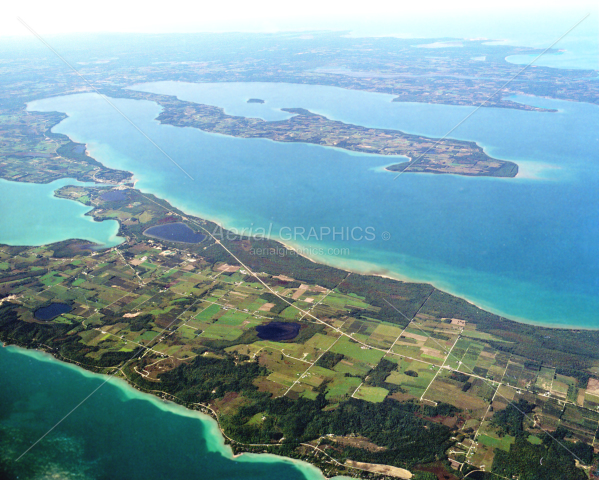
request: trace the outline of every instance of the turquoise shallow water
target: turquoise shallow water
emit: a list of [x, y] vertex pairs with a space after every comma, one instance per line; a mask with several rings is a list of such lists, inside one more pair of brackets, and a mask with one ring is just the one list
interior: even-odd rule
[[[138, 187], [170, 200], [176, 206], [239, 229], [262, 228], [292, 244], [313, 248], [308, 255], [335, 265], [426, 281], [510, 317], [543, 324], [599, 327], [599, 300], [595, 294], [599, 283], [599, 221], [597, 181], [599, 108], [595, 105], [522, 97], [515, 100], [559, 109], [558, 114], [483, 108], [451, 134], [455, 138], [478, 141], [490, 155], [519, 162], [522, 171], [517, 179], [472, 178], [442, 175], [404, 174], [397, 180], [380, 168], [394, 161], [391, 157], [352, 154], [342, 150], [302, 144], [285, 144], [259, 139], [240, 139], [159, 124], [155, 119], [161, 109], [152, 102], [119, 99], [113, 101], [195, 178], [188, 179], [95, 94], [82, 94], [32, 102], [30, 109], [64, 111], [70, 116], [54, 129], [88, 145], [93, 156], [107, 165], [130, 170], [140, 179]], [[390, 128], [437, 137], [443, 135], [473, 109], [465, 107], [390, 102], [391, 96], [319, 86], [280, 84], [243, 84], [195, 85], [166, 82], [136, 88], [177, 95], [184, 99], [222, 106], [228, 113], [281, 119], [280, 107], [303, 107], [333, 118], [360, 125]], [[281, 233], [298, 228], [310, 229], [371, 228], [377, 233], [372, 241], [326, 236], [320, 241], [302, 236], [291, 238]], [[264, 98], [265, 104], [246, 104], [248, 98]], [[329, 248], [350, 248], [346, 251], [329, 252]]]
[[231, 449], [225, 445], [215, 422], [209, 417], [160, 400], [131, 388], [123, 380], [111, 379], [17, 463], [15, 460], [74, 407], [105, 381], [106, 377], [87, 372], [77, 367], [62, 363], [45, 354], [12, 347], [0, 348], [0, 368], [2, 383], [0, 390], [0, 467], [8, 467], [16, 479], [66, 478], [79, 480], [98, 479], [124, 479], [215, 480], [252, 479], [320, 480], [324, 478], [318, 469], [302, 462], [297, 462], [271, 455], [246, 454], [233, 460]]
[[117, 236], [118, 230], [118, 222], [114, 221], [95, 222], [91, 217], [85, 215], [91, 208], [69, 200], [57, 198], [52, 194], [62, 186], [69, 185], [85, 185], [72, 179], [63, 179], [47, 184], [35, 184], [12, 182], [0, 179], [0, 209], [3, 213], [0, 217], [0, 243], [14, 245], [41, 245], [74, 238], [92, 241], [108, 248], [120, 244], [123, 238]]

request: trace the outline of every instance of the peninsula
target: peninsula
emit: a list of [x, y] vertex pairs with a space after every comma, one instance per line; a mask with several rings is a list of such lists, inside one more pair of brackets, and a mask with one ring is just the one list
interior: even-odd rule
[[408, 134], [396, 130], [369, 128], [332, 120], [302, 108], [282, 108], [293, 115], [290, 119], [279, 121], [267, 121], [257, 118], [250, 118], [227, 115], [222, 108], [179, 100], [175, 97], [140, 92], [133, 90], [121, 90], [110, 94], [131, 98], [153, 100], [164, 108], [158, 117], [160, 123], [183, 127], [192, 127], [208, 132], [244, 138], [265, 138], [280, 142], [301, 142], [365, 153], [408, 157], [410, 161], [386, 167], [389, 171], [421, 173], [454, 174], [472, 176], [515, 177], [519, 168], [516, 163], [489, 157], [477, 143], [444, 138], [438, 139]]

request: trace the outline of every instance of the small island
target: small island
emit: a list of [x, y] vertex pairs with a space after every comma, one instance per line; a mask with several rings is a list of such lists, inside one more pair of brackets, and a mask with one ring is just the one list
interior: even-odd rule
[[260, 104], [264, 104], [265, 102], [264, 100], [255, 98], [251, 98], [247, 100], [247, 103], [253, 103]]

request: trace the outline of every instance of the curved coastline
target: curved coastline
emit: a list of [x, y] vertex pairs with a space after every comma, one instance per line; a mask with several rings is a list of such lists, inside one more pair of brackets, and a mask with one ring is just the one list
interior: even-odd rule
[[[473, 299], [451, 288], [451, 286], [438, 280], [426, 280], [416, 277], [410, 277], [401, 272], [391, 271], [380, 265], [359, 261], [365, 268], [356, 268], [331, 262], [329, 258], [315, 257], [299, 253], [297, 253], [313, 262], [332, 266], [350, 272], [386, 277], [401, 281], [430, 284], [434, 286], [440, 290], [461, 298], [474, 305], [496, 314], [524, 324], [541, 326], [551, 328], [587, 329], [594, 330], [592, 327], [555, 323], [546, 324], [540, 321], [527, 318], [504, 312], [495, 307], [486, 305], [478, 299]], [[171, 198], [158, 188], [146, 187], [142, 185], [145, 191], [165, 200], [175, 207], [191, 214], [210, 221], [225, 229], [235, 229], [231, 226], [236, 220], [216, 215], [214, 213], [198, 210], [196, 206], [192, 206], [185, 202], [181, 202]], [[284, 245], [288, 245], [288, 242], [272, 235], [272, 239]], [[93, 154], [95, 149], [86, 143], [86, 148]], [[296, 246], [289, 244], [295, 250], [305, 248], [300, 245]], [[222, 136], [222, 133], [206, 132], [210, 135]], [[360, 152], [347, 152], [351, 154], [364, 155]], [[136, 177], [135, 183], [144, 181]], [[164, 109], [156, 103], [160, 111]], [[271, 142], [276, 142], [271, 139], [265, 139]], [[337, 148], [325, 146], [324, 148]], [[480, 147], [485, 149], [484, 144]], [[134, 171], [131, 175], [136, 175]]]
[[[438, 290], [459, 298], [478, 308], [515, 322], [527, 325], [536, 326], [544, 328], [595, 331], [599, 328], [558, 322], [546, 323], [507, 313], [479, 299], [474, 299], [456, 290], [449, 284], [441, 280], [430, 279], [424, 280], [417, 277], [412, 277], [400, 272], [383, 268], [376, 264], [360, 260], [354, 260], [337, 263], [329, 259], [337, 257], [317, 256], [312, 256], [305, 252], [310, 249], [310, 245], [302, 245], [273, 235], [270, 239], [279, 243], [289, 250], [294, 251], [296, 255], [300, 256], [313, 263], [325, 265], [351, 273], [380, 277], [402, 282], [431, 285]], [[214, 222], [226, 229], [226, 225], [214, 220], [208, 219]]]
[[[94, 219], [89, 215], [93, 207], [77, 202], [69, 202], [55, 195], [56, 191], [63, 187], [70, 185], [81, 186], [90, 186], [94, 184], [78, 181], [69, 177], [46, 183], [16, 182], [0, 178], [0, 186], [4, 184], [5, 190], [4, 194], [11, 197], [12, 207], [3, 217], [1, 224], [3, 230], [0, 236], [1, 243], [17, 246], [24, 246], [43, 245], [76, 238], [99, 245], [99, 248], [109, 248], [121, 243], [124, 239], [118, 235], [119, 229], [119, 223], [114, 220], [100, 222]], [[23, 230], [21, 225], [29, 225], [36, 224], [38, 228], [32, 236], [30, 229]], [[65, 217], [73, 215], [74, 222], [66, 222]], [[28, 219], [26, 223], [22, 223], [24, 218]]]
[[[325, 265], [351, 273], [376, 276], [402, 282], [425, 284], [431, 285], [441, 291], [460, 298], [481, 309], [519, 323], [546, 328], [557, 329], [584, 330], [594, 331], [599, 328], [590, 326], [555, 322], [544, 322], [512, 314], [478, 299], [473, 298], [455, 289], [452, 285], [441, 279], [424, 279], [417, 276], [410, 276], [403, 272], [388, 269], [380, 265], [361, 260], [355, 260], [335, 262], [334, 257], [311, 255], [305, 251], [315, 247], [308, 244], [295, 243], [274, 234], [265, 238], [281, 244], [281, 245], [313, 263]], [[231, 218], [218, 217], [208, 212], [204, 212], [194, 207], [178, 202], [174, 199], [170, 199], [158, 189], [149, 188], [145, 191], [165, 200], [174, 207], [194, 216], [215, 223], [221, 230], [237, 231], [232, 224], [236, 221]], [[508, 180], [495, 177], [487, 177], [489, 181], [504, 181]], [[168, 241], [151, 235], [147, 237]], [[396, 173], [385, 169], [385, 173]], [[543, 178], [534, 178], [533, 180], [546, 180]], [[183, 245], [189, 243], [183, 242], [175, 242]], [[93, 209], [84, 215], [92, 214]], [[136, 178], [135, 183], [139, 182]], [[115, 219], [119, 224], [119, 220]]]
[[[8, 292], [8, 297], [0, 298], [0, 355], [6, 361], [3, 378], [7, 387], [2, 398], [9, 414], [0, 421], [0, 436], [9, 429], [12, 410], [25, 421], [15, 422], [15, 435], [1, 442], [11, 452], [4, 457], [19, 460], [17, 456], [61, 417], [64, 409], [116, 377], [107, 387], [55, 431], [26, 460], [48, 464], [43, 453], [54, 449], [53, 440], [63, 436], [75, 447], [85, 445], [89, 457], [97, 458], [97, 474], [123, 478], [126, 464], [141, 474], [137, 478], [193, 478], [198, 476], [217, 479], [225, 477], [245, 480], [248, 470], [275, 473], [265, 478], [321, 479], [338, 471], [350, 476], [362, 476], [360, 465], [356, 470], [337, 468], [344, 461], [350, 467], [352, 460], [373, 461], [361, 465], [396, 464], [411, 469], [419, 479], [421, 466], [427, 467], [427, 462], [404, 462], [398, 453], [412, 443], [409, 429], [399, 428], [395, 421], [364, 430], [364, 437], [375, 447], [358, 443], [364, 459], [353, 456], [355, 452], [346, 448], [345, 436], [358, 437], [362, 433], [351, 424], [354, 412], [337, 407], [353, 406], [372, 414], [363, 416], [362, 425], [374, 425], [385, 405], [375, 405], [381, 399], [394, 405], [390, 409], [394, 413], [406, 406], [395, 404], [412, 402], [418, 405], [415, 417], [420, 414], [447, 413], [446, 403], [450, 401], [459, 413], [473, 414], [454, 425], [443, 425], [451, 429], [446, 445], [466, 444], [467, 454], [437, 447], [434, 459], [447, 465], [457, 458], [462, 473], [456, 476], [474, 474], [467, 464], [484, 471], [494, 457], [485, 456], [481, 465], [479, 457], [471, 458], [479, 445], [479, 433], [485, 433], [490, 413], [501, 409], [501, 403], [492, 407], [497, 394], [508, 402], [517, 402], [516, 396], [507, 399], [501, 394], [507, 391], [535, 398], [535, 425], [524, 424], [524, 441], [527, 431], [542, 438], [538, 429], [552, 433], [554, 424], [545, 425], [545, 418], [536, 416], [536, 412], [552, 414], [548, 407], [560, 404], [565, 390], [562, 413], [556, 422], [560, 424], [563, 416], [566, 427], [573, 406], [588, 410], [599, 408], [585, 397], [594, 392], [599, 381], [599, 296], [594, 299], [593, 285], [599, 264], [588, 254], [599, 239], [599, 217], [587, 223], [577, 213], [585, 211], [593, 218], [592, 210], [587, 210], [596, 194], [585, 195], [588, 192], [582, 188], [574, 192], [577, 201], [569, 203], [564, 182], [544, 182], [539, 180], [554, 180], [554, 172], [519, 171], [519, 156], [523, 151], [528, 158], [537, 158], [533, 149], [562, 165], [563, 156], [564, 174], [574, 177], [578, 163], [594, 158], [589, 148], [575, 148], [594, 138], [593, 131], [572, 122], [572, 143], [548, 127], [544, 136], [535, 128], [525, 137], [530, 149], [519, 149], [520, 132], [513, 132], [526, 122], [506, 122], [504, 130], [497, 127], [498, 119], [511, 119], [492, 114], [493, 131], [499, 133], [485, 136], [485, 120], [473, 122], [476, 127], [463, 134], [479, 146], [488, 157], [488, 149], [477, 140], [480, 133], [497, 152], [509, 151], [516, 169], [506, 169], [518, 182], [502, 182], [458, 179], [459, 175], [481, 176], [456, 172], [465, 169], [459, 155], [450, 154], [444, 172], [428, 171], [418, 162], [426, 153], [400, 157], [402, 164], [383, 165], [379, 158], [361, 158], [356, 161], [350, 157], [370, 154], [344, 148], [305, 142], [283, 151], [279, 140], [266, 139], [278, 145], [243, 140], [213, 141], [146, 115], [155, 109], [151, 105], [122, 104], [128, 115], [192, 174], [191, 183], [146, 144], [121, 127], [113, 117], [96, 108], [95, 103], [77, 94], [69, 100], [45, 103], [44, 99], [54, 96], [57, 99], [67, 98], [64, 95], [86, 92], [75, 85], [40, 84], [36, 91], [15, 83], [15, 94], [8, 97], [9, 106], [17, 101], [20, 116], [23, 105], [19, 102], [39, 98], [51, 110], [72, 112], [71, 122], [53, 125], [57, 131], [71, 132], [85, 143], [77, 147], [79, 153], [91, 144], [102, 161], [97, 167], [122, 164], [130, 177], [138, 171], [144, 190], [136, 189], [137, 180], [113, 182], [111, 191], [125, 192], [129, 200], [100, 198], [101, 187], [65, 188], [47, 194], [74, 201], [93, 208], [84, 214], [94, 221], [109, 220], [124, 241], [121, 246], [107, 248], [108, 245], [84, 249], [79, 239], [42, 245], [41, 247], [3, 247], [1, 296]], [[510, 69], [507, 56], [481, 56], [488, 65], [478, 62], [466, 73], [442, 72], [452, 59], [435, 59], [441, 69], [427, 74], [430, 62], [421, 62], [420, 74], [407, 77], [433, 77], [398, 83], [407, 88], [396, 89], [396, 82], [372, 80], [340, 81], [334, 76], [299, 70], [287, 74], [274, 64], [257, 73], [251, 64], [229, 71], [228, 66], [205, 69], [197, 62], [172, 62], [167, 50], [165, 59], [140, 67], [138, 77], [149, 79], [169, 78], [175, 72], [181, 81], [216, 83], [214, 90], [220, 92], [220, 82], [264, 78], [267, 85], [276, 85], [274, 81], [298, 82], [297, 85], [328, 83], [333, 88], [401, 91], [392, 102], [412, 98], [417, 102], [429, 103], [417, 88], [431, 96], [431, 102], [477, 107], [488, 102], [476, 100], [492, 82], [501, 82], [501, 75]], [[269, 385], [262, 377], [275, 379], [275, 372], [287, 373], [287, 356], [313, 366], [321, 359], [318, 351], [308, 358], [310, 345], [298, 347], [298, 354], [285, 352], [281, 345], [280, 368], [252, 351], [263, 346], [256, 343], [253, 320], [243, 325], [250, 326], [242, 331], [254, 334], [219, 343], [207, 332], [206, 339], [191, 339], [206, 332], [204, 325], [194, 331], [184, 328], [200, 307], [212, 308], [202, 318], [215, 311], [214, 304], [223, 304], [210, 319], [214, 324], [226, 310], [223, 324], [231, 319], [230, 337], [237, 334], [235, 323], [243, 316], [241, 309], [261, 322], [268, 317], [255, 298], [275, 301], [270, 314], [290, 321], [320, 306], [312, 315], [315, 325], [304, 325], [298, 344], [307, 344], [318, 332], [334, 343], [318, 345], [322, 355], [330, 351], [322, 362], [329, 362], [329, 375], [322, 389], [302, 387], [287, 399], [277, 400], [287, 385]], [[403, 387], [415, 380], [403, 377], [393, 377], [399, 387], [382, 384], [373, 388], [369, 380], [377, 381], [368, 369], [389, 370], [390, 363], [367, 361], [358, 376], [332, 370], [346, 340], [368, 361], [371, 354], [396, 355], [398, 373], [418, 377], [419, 370], [404, 370], [420, 360], [427, 375], [421, 375], [422, 391], [411, 391], [407, 397]], [[207, 242], [197, 247], [187, 242], [170, 243], [166, 237], [143, 238], [147, 228], [170, 222], [173, 215], [184, 223], [195, 223], [206, 233]], [[72, 315], [55, 320], [57, 325], [43, 325], [31, 316], [45, 291], [48, 302], [62, 299], [63, 290], [75, 299]], [[316, 428], [305, 429], [300, 441], [297, 428], [304, 424], [303, 419], [320, 419], [319, 401], [309, 405], [317, 407], [300, 418], [278, 416], [302, 408], [302, 395], [328, 395], [323, 421], [336, 416], [336, 424], [319, 423]], [[376, 228], [376, 239], [371, 243], [322, 235], [323, 225]], [[111, 63], [108, 81], [101, 91], [109, 93], [125, 87], [132, 76], [126, 65]], [[524, 81], [525, 91], [546, 91], [542, 85], [563, 85], [564, 72], [553, 74], [546, 69], [532, 76], [540, 88]], [[242, 233], [224, 241], [214, 223], [204, 220], [213, 217], [210, 214], [188, 215], [196, 209], [211, 210], [221, 225], [237, 226]], [[321, 238], [294, 234], [295, 248], [286, 244], [282, 233], [290, 225], [311, 230], [320, 226]], [[419, 350], [412, 346], [415, 337], [393, 351], [403, 333], [418, 328], [423, 334], [417, 343], [429, 343]], [[554, 92], [575, 101], [583, 93], [585, 79], [580, 74], [566, 80], [580, 81], [583, 88], [570, 87]], [[500, 97], [492, 109], [550, 111], [533, 105], [530, 109]], [[423, 111], [422, 119], [416, 115], [403, 115], [410, 126], [396, 125], [410, 133], [412, 125], [423, 121], [425, 132], [434, 121]], [[181, 330], [174, 320], [168, 326], [176, 334], [172, 337], [163, 330], [162, 336], [140, 335], [142, 330], [155, 330], [173, 318], [183, 324]], [[448, 173], [450, 175], [404, 176], [403, 181], [389, 182], [390, 176], [371, 175], [371, 173]], [[446, 423], [443, 415], [428, 415], [421, 420], [406, 423], [435, 431], [431, 425], [439, 420]], [[401, 323], [402, 331], [390, 329], [387, 333], [395, 333], [388, 343], [370, 330]], [[572, 325], [544, 324], [553, 320], [588, 323], [590, 332], [576, 330]], [[331, 380], [346, 388], [346, 403], [337, 403]], [[529, 316], [537, 321], [499, 312], [497, 308], [482, 306], [487, 300], [506, 310]], [[339, 111], [348, 124], [361, 125], [361, 118], [383, 117], [378, 110], [368, 117], [355, 114], [350, 121]], [[41, 178], [48, 174], [33, 161], [29, 170], [33, 175], [19, 178]], [[521, 366], [523, 374], [539, 365], [541, 374], [515, 376], [516, 386], [510, 374]], [[484, 403], [458, 402], [462, 393], [481, 397]], [[450, 374], [455, 392], [445, 392], [439, 382]], [[413, 447], [421, 458], [421, 452], [437, 440], [423, 434], [422, 449]], [[252, 299], [227, 302], [247, 287]], [[580, 422], [588, 438], [574, 440], [592, 444], [595, 433]], [[574, 187], [584, 187], [591, 191], [596, 172]], [[24, 348], [15, 347], [31, 357], [5, 353], [13, 342]], [[36, 277], [19, 283], [12, 283], [23, 270]], [[273, 391], [262, 397], [251, 394], [255, 385], [260, 393], [267, 384]], [[261, 246], [275, 247], [277, 254], [255, 254]], [[298, 366], [296, 384], [308, 374], [309, 367], [302, 376], [303, 364]], [[26, 414], [37, 407], [38, 421], [27, 420]], [[185, 376], [160, 376], [172, 367]], [[466, 55], [488, 52], [482, 43]], [[251, 383], [227, 382], [225, 373]], [[532, 47], [506, 50], [515, 53], [541, 50]], [[498, 69], [493, 76], [480, 76], [489, 66]], [[343, 63], [345, 57], [331, 55], [332, 65]], [[68, 223], [77, 223], [67, 217], [65, 234], [75, 236]], [[435, 129], [454, 114], [440, 115]], [[83, 70], [104, 69], [86, 61]], [[449, 127], [438, 134], [427, 135], [442, 140]], [[269, 232], [263, 242], [255, 239], [266, 229]], [[272, 112], [273, 99], [263, 96], [272, 105], [260, 108]], [[281, 311], [283, 301], [296, 310]], [[265, 103], [254, 95], [247, 103]], [[394, 71], [404, 71], [407, 65], [391, 66]], [[483, 381], [495, 390], [478, 389]], [[40, 76], [49, 73], [45, 65], [40, 65]], [[101, 177], [92, 175], [91, 182], [103, 183]], [[108, 335], [105, 326], [119, 323]], [[50, 135], [47, 124], [37, 131]], [[272, 294], [263, 295], [259, 281]], [[335, 150], [335, 155], [321, 151], [318, 147]], [[147, 303], [144, 295], [158, 293], [147, 300], [161, 299]], [[258, 371], [247, 370], [247, 376], [242, 361]], [[39, 352], [46, 364], [34, 361]], [[481, 58], [463, 56], [465, 63]], [[554, 115], [572, 121], [574, 115]], [[201, 282], [186, 282], [197, 274]], [[417, 84], [440, 85], [439, 90]], [[31, 259], [25, 270], [21, 258]], [[362, 377], [363, 382], [353, 390], [355, 381]], [[402, 314], [408, 325], [388, 307]], [[277, 413], [272, 406], [288, 406]], [[530, 123], [537, 121], [536, 114], [530, 114]], [[177, 208], [170, 205], [190, 205], [192, 208]], [[43, 270], [51, 274], [39, 281]], [[498, 453], [496, 445], [483, 445]], [[165, 195], [143, 193], [161, 190]], [[374, 148], [374, 144], [365, 141], [365, 148]], [[284, 245], [293, 251], [281, 254]], [[262, 354], [278, 356], [277, 350]], [[363, 68], [370, 75], [376, 68]], [[451, 335], [436, 335], [448, 329]], [[499, 471], [499, 461], [490, 466]], [[440, 348], [438, 359], [433, 343]], [[154, 348], [166, 338], [160, 350]], [[379, 448], [393, 452], [379, 454]], [[206, 135], [229, 136], [220, 132]], [[335, 98], [325, 100], [336, 106]], [[535, 438], [527, 438], [537, 448]], [[342, 415], [331, 414], [330, 410], [342, 412]], [[253, 410], [236, 407], [256, 406]], [[519, 452], [510, 453], [515, 461]], [[304, 36], [313, 41], [317, 35]], [[57, 476], [55, 468], [47, 473]], [[317, 56], [324, 59], [329, 51]], [[320, 142], [323, 135], [313, 135]], [[73, 165], [78, 170], [84, 162]], [[159, 447], [152, 452], [152, 442]], [[407, 48], [430, 45], [407, 45]], [[360, 42], [351, 45], [364, 48]], [[304, 147], [315, 147], [308, 153]], [[550, 229], [556, 223], [561, 229]], [[0, 473], [4, 470], [0, 457]], [[561, 214], [572, 221], [563, 221]], [[365, 320], [364, 325], [352, 322]], [[187, 465], [187, 474], [180, 474]]]
[[[226, 443], [226, 438], [217, 418], [207, 413], [189, 408], [172, 400], [165, 398], [160, 398], [157, 393], [147, 393], [134, 386], [126, 379], [112, 375], [92, 372], [65, 359], [60, 359], [54, 354], [43, 350], [26, 348], [16, 345], [0, 343], [0, 347], [15, 350], [20, 354], [33, 358], [38, 361], [57, 364], [62, 368], [66, 368], [76, 372], [85, 378], [104, 379], [105, 383], [109, 383], [119, 389], [119, 393], [127, 400], [141, 400], [149, 402], [159, 410], [198, 420], [203, 424], [210, 436], [211, 441], [207, 441], [208, 450], [217, 453], [230, 460], [241, 462], [250, 462], [255, 461], [266, 463], [283, 462], [293, 464], [304, 476], [308, 480], [322, 480], [326, 478], [322, 472], [316, 467], [307, 462], [270, 453], [262, 453], [258, 454], [249, 452], [235, 454], [231, 446]], [[333, 478], [340, 480], [348, 477], [338, 476]]]

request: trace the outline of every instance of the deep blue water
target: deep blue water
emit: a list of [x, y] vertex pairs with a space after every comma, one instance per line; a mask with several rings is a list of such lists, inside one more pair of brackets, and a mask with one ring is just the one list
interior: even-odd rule
[[34, 315], [37, 319], [46, 321], [68, 312], [72, 309], [70, 305], [62, 303], [51, 303], [50, 305], [37, 309], [34, 313]]
[[[304, 249], [309, 256], [335, 265], [429, 282], [499, 313], [543, 324], [599, 327], [599, 300], [595, 294], [599, 285], [598, 134], [599, 107], [587, 104], [521, 97], [516, 100], [559, 109], [557, 114], [498, 109], [481, 109], [451, 135], [455, 138], [478, 141], [491, 156], [517, 161], [522, 171], [517, 179], [472, 178], [442, 175], [405, 174], [396, 180], [380, 167], [403, 159], [382, 156], [353, 154], [337, 149], [301, 144], [284, 144], [261, 139], [240, 139], [159, 124], [155, 119], [161, 109], [152, 102], [119, 99], [114, 102], [195, 179], [186, 177], [141, 136], [136, 134], [114, 110], [93, 93], [33, 101], [31, 109], [65, 111], [70, 116], [54, 129], [87, 144], [94, 157], [108, 165], [133, 171], [139, 180], [138, 187], [171, 201], [181, 209], [223, 222], [227, 226], [250, 233], [268, 232]], [[194, 85], [166, 82], [144, 87], [158, 93], [178, 94], [181, 98], [225, 107], [227, 113], [275, 119], [289, 115], [277, 110], [282, 107], [302, 107], [347, 122], [440, 137], [472, 111], [471, 107], [419, 104], [391, 103], [392, 96], [317, 86], [281, 84], [221, 84]], [[342, 228], [375, 231], [374, 238], [332, 234]], [[308, 234], [313, 227], [317, 233], [331, 231], [318, 240]], [[247, 98], [264, 98], [266, 104], [247, 104]]]
[[144, 231], [144, 235], [155, 237], [160, 239], [174, 242], [195, 243], [201, 242], [206, 236], [202, 234], [195, 232], [184, 223], [173, 223], [171, 224], [159, 225], [151, 227]]
[[294, 339], [300, 331], [301, 325], [297, 323], [287, 322], [269, 322], [269, 323], [256, 326], [256, 329], [258, 337], [265, 340], [277, 341], [290, 340]]

